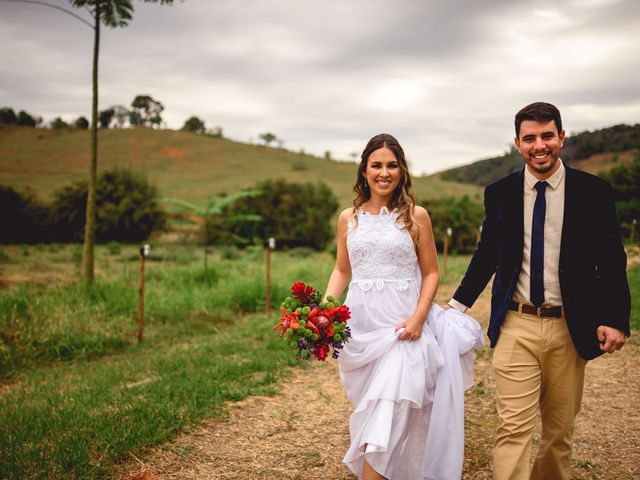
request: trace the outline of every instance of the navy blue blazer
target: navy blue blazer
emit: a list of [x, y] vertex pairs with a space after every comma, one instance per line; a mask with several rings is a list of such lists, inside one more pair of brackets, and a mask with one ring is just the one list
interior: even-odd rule
[[[566, 166], [564, 215], [560, 251], [559, 279], [567, 325], [577, 351], [582, 358], [589, 360], [601, 355], [596, 330], [599, 325], [614, 327], [630, 335], [630, 295], [626, 272], [626, 256], [621, 239], [610, 185], [602, 179]], [[521, 269], [524, 237], [524, 216], [523, 212], [524, 168], [486, 187], [484, 196], [485, 214], [481, 238], [465, 275], [453, 298], [470, 308], [495, 273], [492, 289], [491, 313], [488, 331], [491, 347], [495, 346], [498, 340], [501, 326], [511, 301]]]

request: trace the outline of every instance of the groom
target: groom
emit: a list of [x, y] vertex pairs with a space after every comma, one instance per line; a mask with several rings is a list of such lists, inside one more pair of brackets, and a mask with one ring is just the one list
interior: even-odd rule
[[[626, 256], [619, 234], [611, 188], [604, 180], [566, 166], [558, 157], [565, 137], [559, 110], [552, 104], [537, 102], [522, 108], [515, 117], [515, 144], [525, 162], [524, 169], [487, 186], [485, 192], [485, 218], [480, 241], [464, 277], [449, 305], [463, 312], [472, 305], [494, 274], [488, 335], [492, 346], [499, 421], [493, 452], [495, 479], [569, 479], [572, 435], [575, 417], [580, 408], [586, 362], [606, 352], [612, 353], [621, 348], [629, 334], [630, 296], [626, 275]], [[542, 434], [537, 456], [530, 473], [530, 455], [532, 435], [538, 409], [542, 420]]]

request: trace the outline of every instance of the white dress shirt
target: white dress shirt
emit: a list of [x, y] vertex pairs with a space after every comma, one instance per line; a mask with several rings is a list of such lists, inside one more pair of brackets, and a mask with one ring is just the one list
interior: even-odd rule
[[[564, 212], [566, 170], [561, 160], [559, 160], [559, 168], [546, 181], [549, 185], [545, 190], [546, 209], [544, 231], [544, 306], [557, 306], [562, 305], [562, 299], [559, 280], [559, 260]], [[530, 296], [530, 273], [531, 241], [534, 203], [536, 199], [537, 193], [535, 186], [539, 180], [525, 167], [523, 199], [524, 207], [524, 239], [522, 263], [521, 269], [513, 296], [513, 302], [531, 304]], [[462, 312], [466, 311], [468, 307], [452, 298], [448, 304]]]

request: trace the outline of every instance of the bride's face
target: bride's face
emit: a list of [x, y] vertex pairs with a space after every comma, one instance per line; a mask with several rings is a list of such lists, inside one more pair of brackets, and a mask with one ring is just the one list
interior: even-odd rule
[[393, 152], [386, 147], [382, 147], [372, 152], [369, 156], [364, 174], [372, 194], [376, 194], [385, 197], [391, 195], [399, 183], [402, 173], [398, 162]]

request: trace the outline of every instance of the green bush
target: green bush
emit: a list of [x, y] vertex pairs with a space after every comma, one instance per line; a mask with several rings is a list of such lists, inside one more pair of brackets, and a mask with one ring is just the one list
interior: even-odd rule
[[472, 200], [467, 196], [457, 198], [449, 197], [419, 202], [429, 213], [438, 250], [442, 251], [447, 227], [452, 229], [449, 246], [450, 253], [459, 254], [471, 252], [475, 249], [479, 227], [482, 223], [484, 216], [484, 210], [483, 205]]
[[[627, 238], [631, 236], [631, 229], [634, 228], [633, 221], [640, 221], [640, 153], [637, 154], [632, 164], [628, 165], [622, 165], [612, 168], [609, 172], [600, 175], [611, 184], [619, 222], [624, 237]], [[635, 239], [638, 239], [637, 230]]]
[[[163, 227], [167, 217], [156, 202], [158, 196], [156, 187], [150, 184], [142, 174], [125, 169], [116, 168], [105, 172], [98, 178], [96, 192], [96, 241], [137, 242], [147, 239], [152, 231]], [[81, 241], [83, 237], [86, 211], [87, 187], [86, 182], [78, 182], [64, 188], [56, 193], [52, 207], [55, 239], [59, 241]]]
[[[238, 218], [236, 222], [225, 222], [221, 220], [214, 231], [220, 232], [217, 240], [234, 239], [241, 239], [246, 243], [254, 243], [272, 237], [276, 239], [277, 249], [306, 246], [318, 250], [324, 249], [334, 236], [330, 220], [338, 208], [338, 201], [327, 185], [321, 182], [315, 184], [309, 183], [291, 183], [284, 180], [267, 180], [258, 184], [254, 189], [261, 192], [257, 195], [241, 198], [227, 208], [225, 216]], [[261, 221], [242, 221], [243, 215], [259, 215]]]
[[50, 224], [50, 210], [44, 203], [37, 199], [34, 193], [30, 190], [19, 192], [8, 186], [0, 186], [0, 230], [0, 244], [31, 243], [37, 243], [49, 240]]

